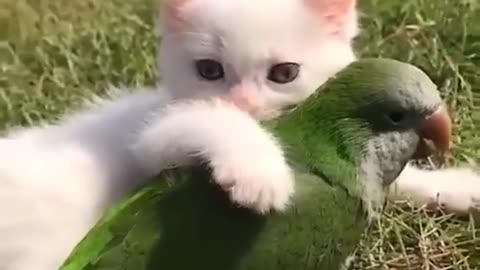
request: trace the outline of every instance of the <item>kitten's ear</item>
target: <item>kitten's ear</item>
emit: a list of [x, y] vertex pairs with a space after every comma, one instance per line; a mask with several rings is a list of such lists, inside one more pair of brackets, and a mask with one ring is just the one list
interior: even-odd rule
[[177, 32], [184, 31], [189, 28], [189, 23], [187, 11], [186, 9], [193, 0], [162, 0], [161, 6], [162, 14], [162, 24], [164, 31], [169, 32]]
[[356, 0], [302, 0], [306, 6], [308, 8], [316, 14], [322, 18], [328, 28], [329, 32], [335, 34], [339, 34], [343, 36], [352, 37], [356, 35], [357, 25]]

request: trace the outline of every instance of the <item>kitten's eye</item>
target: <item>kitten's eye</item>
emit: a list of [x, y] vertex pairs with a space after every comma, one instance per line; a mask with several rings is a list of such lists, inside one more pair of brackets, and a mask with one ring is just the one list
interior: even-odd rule
[[398, 124], [402, 122], [406, 117], [405, 113], [397, 111], [394, 111], [387, 114], [387, 118], [394, 124]]
[[270, 68], [268, 76], [268, 79], [274, 82], [278, 83], [283, 84], [291, 82], [297, 78], [300, 70], [300, 65], [296, 63], [282, 63], [274, 65]]
[[220, 79], [224, 77], [224, 72], [222, 64], [217, 61], [210, 59], [203, 59], [195, 61], [195, 65], [198, 75], [204, 79], [208, 80], [209, 81], [214, 81]]

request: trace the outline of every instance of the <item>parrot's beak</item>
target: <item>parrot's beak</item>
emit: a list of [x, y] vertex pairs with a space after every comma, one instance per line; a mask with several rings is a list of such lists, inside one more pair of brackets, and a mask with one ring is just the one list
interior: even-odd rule
[[451, 147], [451, 142], [452, 122], [450, 117], [447, 111], [444, 106], [440, 106], [436, 111], [429, 115], [427, 115], [420, 125], [418, 133], [420, 137], [420, 142], [418, 146], [417, 150], [415, 154], [415, 158], [424, 158], [429, 156], [435, 152], [442, 154], [446, 153]]

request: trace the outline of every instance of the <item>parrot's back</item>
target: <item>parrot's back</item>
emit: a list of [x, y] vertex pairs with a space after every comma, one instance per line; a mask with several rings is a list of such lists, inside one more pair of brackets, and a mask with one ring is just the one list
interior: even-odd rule
[[209, 173], [201, 167], [168, 176], [168, 182], [164, 179], [143, 189], [107, 215], [76, 249], [62, 270], [93, 269], [97, 270], [106, 269], [151, 270], [164, 269], [187, 270], [199, 269], [220, 270], [255, 270], [274, 269], [278, 270], [303, 269], [337, 269], [353, 251], [359, 240], [366, 223], [359, 199], [351, 196], [341, 187], [332, 187], [320, 178], [309, 174], [298, 174], [293, 204], [286, 213], [260, 216], [247, 209], [242, 209], [232, 205], [225, 192], [209, 181]]

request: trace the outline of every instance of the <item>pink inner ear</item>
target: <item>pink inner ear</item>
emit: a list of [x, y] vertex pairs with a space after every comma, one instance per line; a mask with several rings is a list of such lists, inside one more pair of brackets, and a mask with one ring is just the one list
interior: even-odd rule
[[355, 0], [304, 0], [304, 2], [308, 8], [312, 9], [316, 13], [318, 14], [330, 24], [339, 25], [337, 24], [342, 24], [345, 19], [355, 7]]
[[168, 30], [175, 32], [185, 31], [189, 26], [187, 18], [186, 19], [185, 8], [186, 4], [192, 0], [164, 0], [164, 17], [165, 15], [164, 22]]

